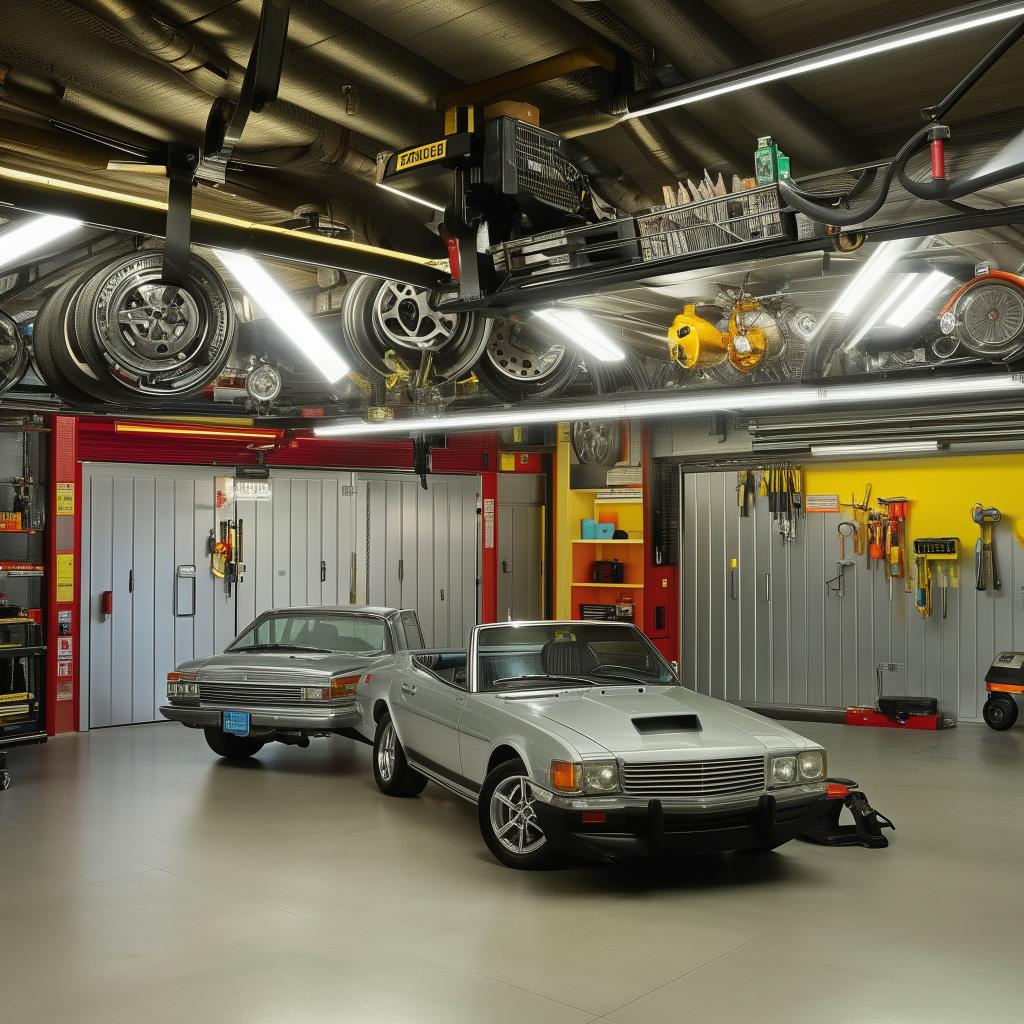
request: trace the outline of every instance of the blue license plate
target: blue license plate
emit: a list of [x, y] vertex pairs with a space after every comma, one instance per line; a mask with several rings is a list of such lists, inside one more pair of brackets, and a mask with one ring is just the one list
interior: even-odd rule
[[223, 716], [222, 727], [224, 732], [240, 736], [247, 736], [250, 731], [250, 713], [237, 711], [224, 711]]

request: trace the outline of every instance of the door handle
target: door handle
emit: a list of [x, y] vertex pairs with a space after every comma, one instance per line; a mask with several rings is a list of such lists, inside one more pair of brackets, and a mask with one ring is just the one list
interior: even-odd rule
[[458, 695], [455, 699], [455, 703], [459, 705], [465, 705], [465, 698]]
[[327, 570], [327, 565], [325, 560], [321, 560], [320, 565], [320, 579], [321, 583], [326, 582]]
[[769, 603], [771, 602], [772, 578], [772, 574], [769, 572], [765, 574], [765, 601]]
[[403, 683], [401, 686], [401, 691], [408, 695], [415, 695], [417, 688], [414, 684]]
[[508, 564], [507, 560], [502, 560], [502, 570], [503, 574], [508, 574], [509, 572]]
[[445, 592], [443, 588], [441, 588], [440, 591], [440, 600], [442, 603], [445, 599]]
[[131, 595], [134, 592], [135, 578], [133, 569], [129, 570], [128, 585], [128, 590]]

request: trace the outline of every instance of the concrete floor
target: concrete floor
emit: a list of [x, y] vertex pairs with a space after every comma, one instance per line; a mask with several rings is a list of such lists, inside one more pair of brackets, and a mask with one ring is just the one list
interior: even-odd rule
[[542, 874], [512, 873], [492, 860], [479, 838], [473, 809], [431, 785], [418, 800], [394, 800], [378, 795], [370, 778], [368, 748], [340, 739], [314, 742], [309, 750], [270, 746], [248, 767], [219, 764], [198, 734], [168, 724], [99, 731], [9, 753], [15, 787], [0, 796], [0, 1015], [11, 1022], [263, 1024], [486, 1022], [676, 1024], [680, 1019], [828, 1024], [986, 1024], [1021, 1020], [1019, 972], [1024, 905], [1018, 876], [1024, 851], [1023, 728], [1002, 735], [972, 724], [941, 735], [806, 724], [798, 727], [828, 746], [832, 773], [859, 779], [874, 804], [894, 819], [899, 829], [888, 851], [829, 850], [794, 842], [771, 856], [704, 858], [664, 865], [584, 866]]

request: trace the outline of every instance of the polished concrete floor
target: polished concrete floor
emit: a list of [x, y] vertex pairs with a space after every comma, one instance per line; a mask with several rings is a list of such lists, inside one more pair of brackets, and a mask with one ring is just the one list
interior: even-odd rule
[[13, 1022], [261, 1024], [521, 1022], [532, 1024], [676, 1024], [679, 1020], [803, 1024], [990, 1024], [1021, 1021], [1020, 963], [1024, 910], [1020, 873], [1024, 852], [1024, 728], [1001, 735], [971, 724], [940, 735], [807, 724], [802, 729], [828, 746], [832, 773], [858, 778], [874, 803], [899, 827], [888, 850], [824, 849], [793, 842], [774, 854], [607, 867], [584, 866], [540, 874], [510, 872], [493, 861], [479, 839], [473, 809], [431, 785], [417, 800], [390, 800], [375, 792], [366, 748], [341, 739], [316, 742], [307, 750], [275, 746], [243, 768], [218, 763], [198, 734], [165, 724], [96, 731], [9, 753], [15, 786], [0, 796], [0, 1019]]

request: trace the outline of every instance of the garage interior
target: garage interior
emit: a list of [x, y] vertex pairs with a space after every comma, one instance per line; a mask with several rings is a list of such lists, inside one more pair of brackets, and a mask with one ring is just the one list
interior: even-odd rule
[[1016, 1022], [1019, 900], [1012, 884], [1023, 843], [1024, 516], [1024, 5], [1011, 2], [768, 0], [450, 0], [5, 0], [0, 45], [0, 860], [0, 1018], [23, 1021], [522, 1021], [653, 1024], [693, 1013], [731, 1021]]

